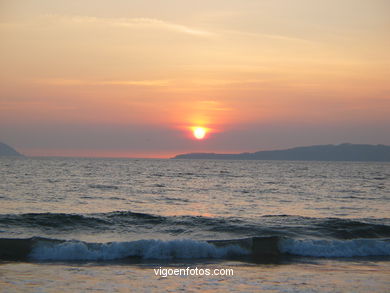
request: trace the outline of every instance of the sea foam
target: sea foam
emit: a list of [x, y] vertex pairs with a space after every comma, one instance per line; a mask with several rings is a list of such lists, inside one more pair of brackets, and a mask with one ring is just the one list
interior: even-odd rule
[[237, 256], [249, 254], [248, 251], [236, 245], [231, 245], [224, 247], [217, 247], [209, 243], [203, 241], [187, 240], [174, 240], [170, 241], [152, 240], [138, 240], [140, 241], [124, 242], [100, 243], [87, 243], [79, 241], [67, 241], [60, 243], [39, 243], [35, 246], [30, 254], [30, 258], [37, 260], [109, 260], [122, 259], [132, 257], [139, 257], [143, 259], [184, 259], [207, 258], [222, 258], [230, 256]]
[[386, 240], [370, 239], [337, 240], [312, 240], [308, 239], [302, 240], [298, 240], [289, 238], [287, 239], [282, 239], [279, 243], [279, 248], [281, 253], [286, 253], [294, 255], [321, 257], [345, 257], [368, 256], [390, 256], [390, 241]]

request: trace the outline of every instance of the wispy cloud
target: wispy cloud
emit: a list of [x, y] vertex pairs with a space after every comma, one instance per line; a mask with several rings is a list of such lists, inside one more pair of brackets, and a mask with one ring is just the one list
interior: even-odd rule
[[42, 84], [62, 86], [89, 86], [110, 85], [134, 86], [167, 86], [170, 82], [170, 80], [108, 80], [100, 81], [72, 79], [50, 78], [48, 79], [42, 79], [34, 80], [34, 82]]
[[278, 40], [285, 41], [293, 42], [297, 42], [311, 44], [315, 43], [314, 41], [302, 38], [301, 38], [290, 36], [273, 34], [257, 33], [248, 32], [236, 30], [224, 30], [223, 32], [226, 34], [232, 34], [239, 35], [256, 38], [262, 38]]
[[70, 16], [62, 15], [50, 14], [44, 16], [45, 18], [63, 22], [85, 24], [98, 24], [108, 26], [118, 27], [139, 28], [161, 29], [180, 33], [193, 35], [200, 36], [210, 36], [214, 34], [211, 32], [191, 27], [184, 25], [162, 20], [157, 19], [153, 18], [106, 18], [101, 17], [79, 16]]
[[100, 82], [100, 84], [105, 85], [126, 85], [145, 86], [165, 86], [169, 85], [170, 81], [171, 80], [113, 80], [111, 81], [106, 81]]
[[198, 101], [197, 105], [197, 109], [199, 110], [216, 111], [231, 111], [234, 109], [227, 107], [225, 107], [221, 102], [213, 100], [201, 100], [203, 101]]

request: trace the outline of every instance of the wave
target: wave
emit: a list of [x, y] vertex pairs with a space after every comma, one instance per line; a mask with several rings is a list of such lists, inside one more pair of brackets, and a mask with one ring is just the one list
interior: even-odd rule
[[37, 237], [25, 239], [10, 239], [4, 238], [0, 239], [0, 258], [8, 260], [35, 260], [42, 261], [46, 260], [63, 261], [92, 261], [113, 260], [134, 258], [167, 260], [178, 259], [222, 258], [234, 256], [241, 256], [249, 254], [247, 250], [237, 245], [216, 246], [209, 242], [186, 239], [166, 241], [158, 240], [141, 240], [126, 242], [92, 243], [74, 240], [61, 240]]
[[77, 227], [98, 227], [103, 224], [110, 224], [102, 218], [78, 214], [54, 213], [26, 213], [24, 214], [10, 214], [0, 215], [0, 225], [10, 227], [19, 227], [36, 228], [47, 229], [48, 227], [60, 229], [70, 227], [72, 228]]
[[254, 237], [242, 239], [203, 241], [184, 239], [165, 241], [152, 239], [125, 242], [91, 243], [75, 240], [63, 240], [34, 237], [25, 239], [14, 239], [0, 238], [0, 259], [4, 260], [57, 261], [101, 261], [131, 259], [148, 260], [214, 259], [249, 258], [257, 261], [271, 257], [281, 257], [287, 255], [321, 257], [330, 258], [344, 258], [368, 256], [390, 256], [390, 239], [382, 239], [328, 240], [316, 240], [310, 239], [300, 240], [282, 237]]
[[172, 234], [172, 230], [179, 231], [187, 236], [193, 233], [204, 234], [208, 235], [216, 233], [224, 237], [249, 237], [261, 235], [266, 236], [273, 236], [298, 237], [303, 236], [336, 239], [381, 238], [390, 238], [390, 224], [388, 219], [379, 220], [367, 219], [358, 219], [354, 220], [334, 218], [315, 218], [285, 215], [269, 215], [250, 219], [226, 217], [178, 216], [164, 216], [126, 211], [115, 211], [117, 212], [86, 214], [46, 213], [0, 214], [0, 230], [7, 231], [29, 231], [29, 235], [43, 235], [47, 232], [58, 234], [68, 231], [92, 231], [97, 234], [108, 230], [121, 233], [130, 232], [144, 233], [150, 231], [165, 233], [176, 236], [179, 234]]
[[338, 257], [344, 258], [347, 257], [381, 256], [390, 256], [390, 243], [389, 239], [385, 240], [371, 239], [338, 240], [305, 240], [285, 239], [279, 243], [279, 248], [282, 253], [287, 253], [292, 255], [307, 256], [331, 258]]

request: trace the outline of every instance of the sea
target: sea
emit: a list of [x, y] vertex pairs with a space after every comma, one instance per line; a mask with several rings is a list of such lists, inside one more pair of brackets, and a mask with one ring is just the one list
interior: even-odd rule
[[390, 163], [370, 162], [272, 161], [149, 159], [65, 158], [4, 158], [0, 159], [0, 292], [355, 292], [390, 292]]

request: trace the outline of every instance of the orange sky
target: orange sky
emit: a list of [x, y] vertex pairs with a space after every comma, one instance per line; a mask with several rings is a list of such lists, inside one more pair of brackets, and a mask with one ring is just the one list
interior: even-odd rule
[[[37, 1], [1, 0], [0, 8], [0, 140], [32, 155], [128, 156], [165, 157], [176, 153], [193, 151], [238, 152], [312, 144], [349, 142], [390, 144], [388, 133], [390, 123], [390, 2], [385, 0], [346, 0], [334, 1], [289, 0], [261, 1], [244, 0], [184, 1], [180, 0], [106, 1]], [[197, 125], [210, 128], [212, 132], [204, 142], [188, 139], [188, 128]]]

